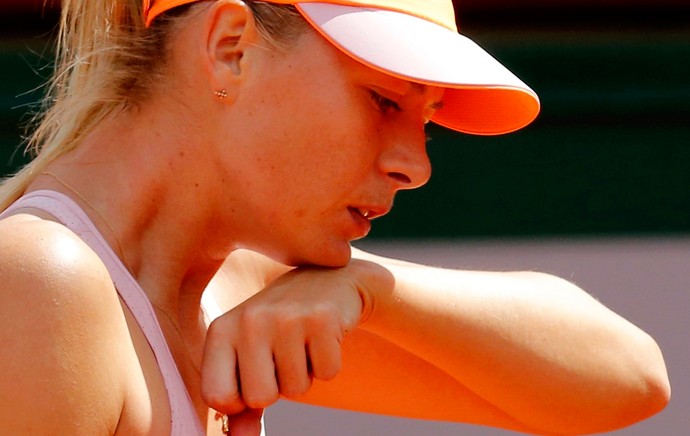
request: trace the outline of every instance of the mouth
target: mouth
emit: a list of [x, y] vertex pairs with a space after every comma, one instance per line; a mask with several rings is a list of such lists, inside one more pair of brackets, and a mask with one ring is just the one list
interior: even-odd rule
[[367, 220], [372, 220], [380, 217], [388, 213], [389, 208], [381, 207], [357, 207], [353, 206], [349, 207], [350, 211], [355, 214], [360, 216]]

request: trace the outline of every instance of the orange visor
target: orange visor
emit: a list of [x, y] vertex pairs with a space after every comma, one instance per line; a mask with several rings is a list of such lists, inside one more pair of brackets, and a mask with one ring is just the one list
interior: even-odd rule
[[[447, 0], [325, 0], [262, 0], [269, 3], [283, 4], [324, 3], [329, 3], [347, 6], [355, 6], [396, 11], [413, 15], [435, 23], [456, 31], [455, 16], [452, 1]], [[169, 10], [182, 5], [196, 2], [202, 0], [144, 0], [143, 7], [145, 23], [148, 27], [157, 16]]]
[[[526, 126], [536, 118], [540, 109], [540, 102], [534, 91], [473, 41], [457, 32], [452, 0], [262, 0], [270, 3], [293, 4], [316, 31], [344, 53], [372, 68], [409, 81], [445, 88], [442, 107], [434, 114], [432, 121], [448, 128], [470, 134], [489, 135], [508, 133]], [[170, 9], [200, 0], [144, 0], [144, 19], [148, 27], [156, 17]]]

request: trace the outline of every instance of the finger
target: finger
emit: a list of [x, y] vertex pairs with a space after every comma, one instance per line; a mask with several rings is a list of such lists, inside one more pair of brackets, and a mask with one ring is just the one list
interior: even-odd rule
[[278, 384], [281, 395], [288, 398], [294, 398], [303, 394], [308, 391], [312, 383], [312, 378], [310, 372], [304, 340], [301, 335], [292, 335], [276, 344], [274, 355]]
[[244, 402], [248, 407], [257, 409], [267, 407], [276, 402], [279, 397], [279, 391], [277, 383], [272, 349], [267, 345], [261, 343], [243, 347], [238, 351], [239, 377], [240, 392]]
[[261, 434], [262, 424], [261, 420], [263, 413], [263, 409], [246, 409], [244, 411], [234, 415], [228, 415], [228, 434], [232, 436], [258, 436]]
[[202, 397], [208, 406], [223, 413], [232, 414], [240, 412], [246, 408], [241, 395], [238, 377], [238, 368], [236, 351], [229, 337], [222, 335], [223, 330], [214, 321], [209, 328], [204, 348], [201, 370], [201, 391]]
[[337, 335], [320, 334], [322, 335], [316, 335], [311, 339], [307, 345], [308, 356], [312, 367], [312, 374], [314, 378], [325, 381], [333, 379], [340, 372], [342, 364], [342, 358], [341, 341]]

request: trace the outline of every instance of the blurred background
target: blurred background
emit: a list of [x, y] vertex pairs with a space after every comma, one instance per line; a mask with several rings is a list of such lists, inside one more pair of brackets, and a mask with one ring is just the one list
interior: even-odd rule
[[[649, 332], [659, 341], [666, 356], [675, 394], [669, 407], [655, 418], [614, 434], [629, 435], [690, 435], [690, 346], [686, 338], [690, 323], [685, 319], [690, 306], [690, 170], [690, 2], [679, 0], [465, 0], [455, 3], [459, 27], [535, 89], [543, 102], [542, 114], [531, 126], [515, 134], [493, 137], [473, 137], [431, 127], [429, 153], [435, 170], [430, 183], [421, 189], [399, 195], [393, 213], [377, 222], [369, 238], [360, 247], [421, 262], [460, 268], [544, 270], [574, 280], [606, 304]], [[51, 43], [60, 2], [36, 0], [0, 0], [0, 175], [14, 171], [28, 159], [20, 149], [23, 130], [51, 68]], [[267, 414], [270, 435], [401, 435], [426, 434], [501, 435], [507, 432], [470, 426], [423, 422], [345, 413], [281, 403]]]

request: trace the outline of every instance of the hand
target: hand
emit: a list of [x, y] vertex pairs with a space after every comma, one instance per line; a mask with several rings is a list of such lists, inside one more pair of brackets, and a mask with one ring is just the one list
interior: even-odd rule
[[[261, 409], [274, 403], [281, 397], [294, 398], [309, 390], [313, 379], [330, 380], [339, 373], [341, 365], [341, 343], [347, 332], [355, 328], [369, 308], [371, 278], [379, 276], [383, 269], [369, 262], [353, 261], [347, 267], [335, 269], [315, 268], [297, 268], [278, 278], [265, 289], [213, 322], [208, 331], [202, 366], [202, 394], [209, 407], [230, 415], [231, 426], [246, 428], [248, 417], [254, 417], [255, 421], [260, 420], [260, 413], [250, 413], [251, 409]], [[244, 433], [250, 435], [256, 434], [253, 429]]]

